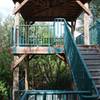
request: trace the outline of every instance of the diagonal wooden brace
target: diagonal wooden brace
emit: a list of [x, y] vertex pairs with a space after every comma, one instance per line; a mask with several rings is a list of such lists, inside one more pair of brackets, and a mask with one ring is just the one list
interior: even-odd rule
[[67, 63], [64, 53], [62, 54], [56, 54], [56, 56], [66, 63]]
[[29, 0], [25, 0], [16, 8], [15, 9], [13, 13], [14, 14], [18, 13], [20, 10]]
[[83, 10], [84, 11], [89, 15], [92, 15], [91, 11], [87, 8], [85, 7], [83, 3], [79, 0], [76, 0], [76, 2]]
[[18, 59], [16, 60], [12, 63], [11, 68], [14, 70], [18, 65], [19, 64], [23, 61], [23, 58], [24, 60], [27, 55], [23, 55]]

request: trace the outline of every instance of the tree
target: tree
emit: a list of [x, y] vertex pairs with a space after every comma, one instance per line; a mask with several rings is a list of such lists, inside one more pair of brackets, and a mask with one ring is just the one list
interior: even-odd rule
[[0, 95], [4, 96], [6, 99], [4, 100], [7, 100], [7, 98], [10, 98], [10, 91], [12, 87], [12, 73], [10, 69], [11, 69], [10, 66], [11, 68], [12, 57], [10, 49], [10, 42], [11, 28], [13, 25], [13, 18], [9, 16], [10, 17], [6, 17], [8, 18], [4, 20], [4, 23], [1, 19], [0, 26], [0, 81], [1, 79], [0, 84], [1, 91], [0, 89]]

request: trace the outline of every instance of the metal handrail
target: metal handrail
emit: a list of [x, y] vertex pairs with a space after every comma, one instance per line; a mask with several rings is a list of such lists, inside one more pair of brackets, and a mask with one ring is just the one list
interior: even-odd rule
[[[66, 91], [66, 90], [26, 90], [26, 91], [25, 90], [19, 90], [19, 91], [16, 91], [16, 94], [18, 92], [19, 94], [24, 94], [20, 97], [20, 100], [26, 100], [27, 97], [29, 97], [31, 95], [32, 96], [38, 97], [40, 95], [43, 96], [43, 100], [44, 100], [45, 97], [45, 100], [48, 100], [48, 99], [46, 99], [47, 96], [53, 96], [56, 95], [56, 96], [59, 96], [60, 95], [60, 96], [64, 96], [62, 97], [62, 100], [66, 100], [67, 99], [68, 100], [72, 99], [72, 100], [81, 100], [79, 99], [79, 95], [82, 95], [82, 94], [88, 94], [91, 93], [89, 91]], [[52, 100], [55, 100], [55, 99], [52, 99]], [[63, 97], [65, 97], [64, 99]], [[72, 99], [72, 97], [74, 98]], [[37, 99], [34, 99], [37, 100]], [[70, 98], [71, 97], [71, 98]], [[51, 100], [51, 99], [50, 99]], [[58, 100], [58, 99], [57, 100]]]
[[82, 98], [85, 98], [85, 100], [91, 100], [89, 99], [93, 100], [97, 100], [96, 99], [99, 95], [98, 91], [97, 90], [96, 86], [90, 74], [90, 72], [89, 72], [87, 67], [83, 59], [82, 58], [81, 54], [80, 54], [79, 50], [78, 50], [73, 38], [71, 32], [69, 30], [66, 22], [65, 19], [60, 19], [63, 20], [65, 25], [64, 24], [65, 28], [64, 43], [65, 54], [68, 61], [72, 69], [73, 75], [75, 76], [73, 76], [77, 86], [77, 89], [80, 91], [85, 91], [83, 90], [88, 91], [92, 92], [88, 95], [81, 95]]
[[[21, 25], [14, 27], [12, 33], [13, 31], [12, 38], [12, 46], [31, 46], [29, 47], [36, 46], [50, 46], [63, 45], [63, 34], [59, 32], [60, 31], [54, 28], [58, 28], [58, 26], [56, 27], [53, 25], [37, 25], [33, 24], [35, 25]], [[57, 32], [60, 33], [58, 37]], [[56, 34], [55, 31], [55, 30], [57, 30]]]

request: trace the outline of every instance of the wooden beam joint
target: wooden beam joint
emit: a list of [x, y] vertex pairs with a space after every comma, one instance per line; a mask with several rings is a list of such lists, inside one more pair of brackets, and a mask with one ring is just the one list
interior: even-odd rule
[[29, 0], [24, 0], [16, 9], [15, 7], [13, 14], [14, 14], [18, 13], [21, 9]]
[[66, 63], [67, 63], [64, 53], [62, 54], [56, 54], [56, 56]]
[[18, 59], [17, 59], [12, 63], [11, 68], [12, 70], [16, 69], [16, 68], [18, 65], [19, 64], [23, 61], [23, 58], [24, 60], [27, 55], [23, 55]]
[[86, 8], [83, 3], [79, 0], [76, 0], [76, 2], [83, 10], [84, 11], [89, 15], [91, 16], [92, 14], [89, 8]]

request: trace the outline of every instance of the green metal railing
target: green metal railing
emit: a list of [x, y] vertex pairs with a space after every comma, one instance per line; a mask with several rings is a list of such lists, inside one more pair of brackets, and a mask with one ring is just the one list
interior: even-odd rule
[[96, 23], [90, 27], [89, 32], [90, 30], [90, 44], [97, 45], [99, 44], [100, 46], [100, 22], [98, 21], [96, 21]]
[[17, 99], [15, 100], [81, 100], [79, 96], [80, 95], [85, 94], [89, 94], [89, 91], [72, 91], [58, 90], [30, 90], [26, 91], [22, 90], [24, 91], [16, 91], [16, 94], [15, 92]]
[[91, 93], [87, 95], [81, 95], [81, 98], [84, 100], [96, 100], [96, 99], [98, 96], [98, 92], [95, 86], [94, 81], [93, 81], [91, 76], [86, 65], [81, 56], [79, 52], [72, 36], [71, 33], [68, 28], [66, 21], [64, 19], [60, 19], [64, 21], [64, 31], [65, 29], [64, 33], [65, 31], [64, 38], [64, 44], [65, 54], [70, 66], [71, 66], [72, 71], [75, 82], [76, 82], [77, 88], [79, 91], [90, 91]]
[[81, 45], [79, 44], [84, 45], [84, 34], [80, 34], [77, 38], [76, 36], [76, 44], [78, 44]]
[[[63, 45], [63, 34], [60, 29], [60, 33], [57, 29], [59, 26], [59, 23], [58, 26], [54, 24], [50, 25], [49, 24], [45, 25], [47, 24], [39, 25], [36, 24], [32, 25], [21, 25], [13, 28], [12, 39], [11, 43], [13, 47], [14, 46], [30, 46], [28, 47], [33, 46], [58, 46]], [[61, 25], [60, 25], [61, 28], [63, 26]]]
[[[100, 45], [100, 21], [96, 21], [96, 23], [92, 25], [89, 29], [89, 35], [90, 41], [90, 45]], [[76, 38], [76, 43], [79, 44], [84, 44], [84, 34], [83, 33], [77, 37]]]

